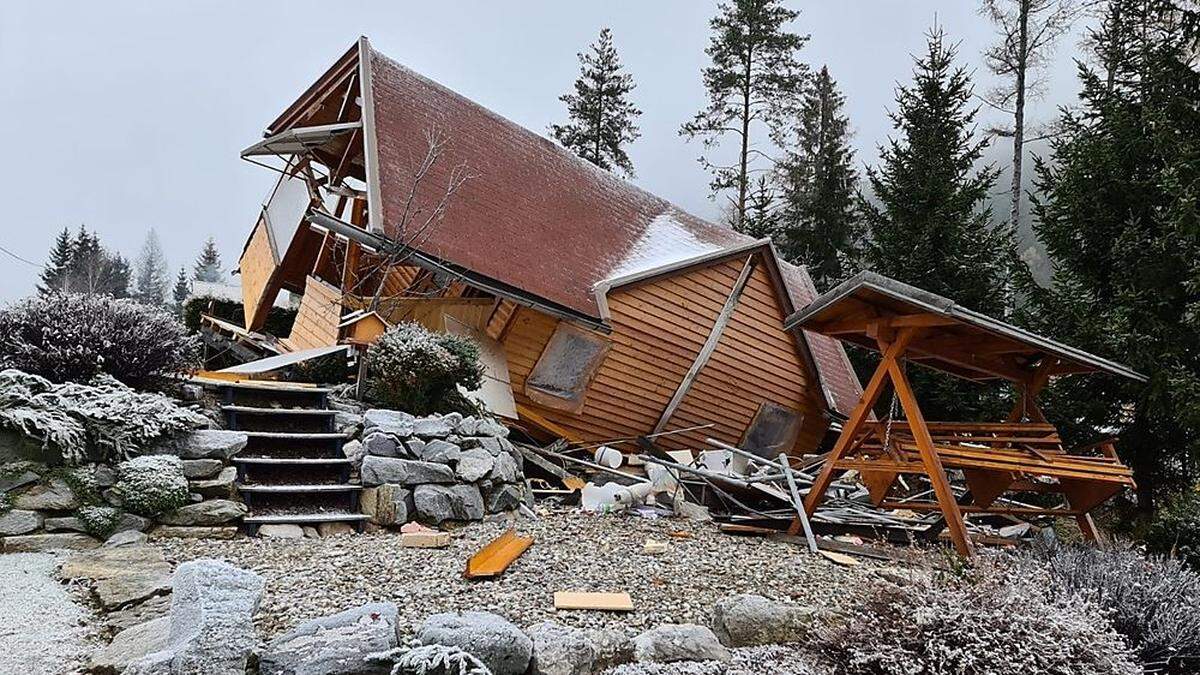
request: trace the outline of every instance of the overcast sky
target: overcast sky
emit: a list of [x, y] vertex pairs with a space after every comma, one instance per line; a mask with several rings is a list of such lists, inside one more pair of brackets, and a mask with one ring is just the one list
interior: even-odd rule
[[[0, 246], [40, 265], [58, 230], [83, 224], [98, 231], [105, 244], [133, 258], [150, 227], [157, 229], [172, 270], [191, 263], [206, 237], [215, 236], [227, 267], [232, 269], [274, 174], [239, 160], [238, 151], [261, 137], [263, 128], [362, 34], [392, 58], [537, 132], [565, 115], [558, 96], [569, 89], [579, 70], [576, 55], [595, 39], [600, 27], [611, 26], [622, 60], [636, 80], [642, 137], [630, 150], [639, 185], [705, 217], [716, 217], [717, 207], [708, 197], [708, 177], [696, 163], [699, 147], [678, 137], [678, 126], [705, 103], [700, 77], [715, 3], [697, 0], [442, 2], [175, 2], [4, 0], [0, 5], [0, 106], [8, 157], [0, 166], [0, 186], [8, 206], [0, 232]], [[960, 61], [976, 70], [981, 91], [989, 81], [978, 54], [993, 39], [990, 24], [976, 13], [974, 0], [843, 0], [839, 2], [790, 2], [803, 12], [793, 29], [813, 36], [801, 56], [813, 66], [826, 64], [846, 94], [860, 162], [870, 162], [891, 129], [887, 116], [896, 82], [910, 79], [912, 53], [923, 49], [924, 33], [936, 18], [961, 46]], [[1075, 96], [1073, 37], [1060, 45], [1046, 98], [1034, 105], [1033, 118], [1043, 119]], [[0, 301], [32, 293], [38, 269], [0, 253]]]

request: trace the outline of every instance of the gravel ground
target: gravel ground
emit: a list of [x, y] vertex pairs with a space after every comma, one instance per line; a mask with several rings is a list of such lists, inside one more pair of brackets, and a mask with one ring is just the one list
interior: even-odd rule
[[43, 553], [16, 553], [0, 555], [0, 673], [21, 673], [25, 675], [46, 675], [76, 672], [93, 648], [94, 630], [98, 624], [91, 611], [77, 602], [70, 587], [63, 586], [53, 576], [60, 560], [54, 555]]
[[733, 661], [727, 664], [711, 661], [661, 664], [653, 663], [642, 664], [638, 663], [621, 665], [606, 671], [606, 675], [762, 675], [766, 673], [773, 675], [820, 675], [828, 671], [812, 664], [812, 658], [790, 647], [778, 645], [768, 645], [759, 647], [732, 649]]
[[[845, 569], [788, 543], [722, 534], [712, 525], [669, 519], [650, 520], [632, 516], [585, 514], [575, 509], [540, 510], [538, 520], [520, 520], [519, 532], [535, 537], [535, 544], [497, 580], [467, 582], [462, 575], [467, 558], [505, 529], [504, 523], [475, 524], [456, 531], [450, 546], [444, 549], [401, 548], [396, 532], [295, 540], [243, 538], [228, 541], [166, 540], [160, 542], [169, 561], [178, 562], [205, 557], [220, 558], [263, 575], [268, 584], [258, 619], [260, 634], [268, 638], [301, 622], [374, 601], [393, 601], [400, 607], [400, 620], [410, 631], [427, 615], [441, 611], [468, 609], [495, 611], [522, 628], [546, 619], [585, 628], [616, 627], [631, 635], [661, 623], [707, 623], [711, 606], [721, 597], [741, 593], [755, 593], [805, 604], [838, 605], [869, 565]], [[554, 610], [552, 596], [556, 590], [630, 592], [636, 610], [630, 614]], [[647, 538], [670, 542], [670, 550], [657, 556], [642, 553]], [[670, 532], [691, 531], [693, 538], [670, 537]]]

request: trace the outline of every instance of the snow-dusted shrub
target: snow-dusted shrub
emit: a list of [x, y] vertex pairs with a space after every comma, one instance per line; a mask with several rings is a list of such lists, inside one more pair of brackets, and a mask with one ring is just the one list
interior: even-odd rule
[[955, 574], [925, 570], [901, 585], [878, 577], [854, 589], [859, 602], [849, 610], [843, 620], [818, 629], [814, 647], [836, 672], [887, 675], [944, 674], [975, 675], [1009, 673], [1045, 673], [1089, 675], [1133, 675], [1140, 672], [1122, 640], [1096, 606], [1083, 599], [1050, 594], [1048, 574], [1041, 567], [1009, 557], [993, 560], [983, 559]]
[[471, 391], [482, 384], [483, 368], [480, 363], [478, 345], [468, 338], [430, 331], [417, 323], [407, 322], [395, 326], [377, 340], [368, 351], [368, 392], [372, 401], [383, 406], [419, 415], [462, 409], [464, 401], [458, 390], [459, 386]]
[[165, 309], [148, 306], [129, 299], [115, 299], [110, 296], [63, 293], [29, 297], [0, 311], [0, 368], [14, 368], [59, 382], [87, 382], [100, 373], [106, 373], [127, 383], [141, 385], [154, 384], [164, 377], [190, 370], [198, 364], [199, 340]]
[[1190, 491], [1175, 498], [1159, 511], [1146, 533], [1145, 539], [1148, 546], [1154, 552], [1179, 558], [1196, 570], [1200, 570], [1200, 492]]
[[182, 459], [172, 455], [148, 455], [131, 459], [118, 465], [117, 472], [118, 477], [114, 488], [127, 510], [139, 515], [150, 517], [178, 508], [188, 503], [189, 485], [183, 471]]
[[119, 460], [134, 455], [171, 436], [204, 426], [208, 421], [200, 414], [177, 405], [172, 399], [156, 393], [135, 391], [111, 378], [99, 376], [94, 384], [55, 384], [41, 377], [14, 370], [0, 371], [0, 426], [20, 433], [36, 441], [47, 454], [60, 456], [66, 463], [74, 465], [85, 462], [90, 457], [99, 460]]
[[121, 511], [108, 506], [90, 505], [81, 507], [76, 511], [76, 516], [82, 524], [86, 532], [100, 539], [104, 539], [111, 535], [119, 523]]
[[61, 476], [81, 504], [101, 504], [101, 495], [94, 468], [90, 467], [78, 467], [62, 472]]
[[1045, 564], [1053, 584], [1052, 589], [1059, 597], [1082, 596], [1106, 612], [1117, 631], [1123, 635], [1144, 666], [1166, 672], [1200, 672], [1200, 575], [1177, 560], [1148, 558], [1125, 546], [1118, 545], [1105, 550], [1081, 546], [1046, 545], [1033, 549], [1032, 558]]

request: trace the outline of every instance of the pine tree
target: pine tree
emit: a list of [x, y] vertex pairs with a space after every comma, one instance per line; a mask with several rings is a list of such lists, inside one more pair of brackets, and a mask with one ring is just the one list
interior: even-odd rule
[[785, 260], [806, 266], [818, 289], [823, 291], [854, 272], [860, 236], [855, 205], [855, 192], [858, 179], [850, 137], [849, 121], [844, 112], [845, 99], [826, 67], [822, 67], [806, 90], [791, 129], [776, 142], [789, 150], [778, 171], [784, 207], [776, 243]]
[[204, 282], [217, 283], [221, 282], [221, 263], [220, 256], [213, 238], [209, 237], [195, 263], [194, 268], [193, 279]]
[[177, 315], [182, 316], [185, 303], [191, 292], [191, 286], [185, 268], [181, 267], [177, 275], [172, 291], [173, 306]]
[[97, 234], [88, 232], [82, 224], [71, 246], [72, 250], [71, 260], [61, 288], [65, 291], [88, 294], [105, 294], [120, 298], [129, 297], [130, 273], [130, 265], [121, 255], [111, 253], [103, 247]]
[[577, 54], [581, 64], [581, 76], [574, 82], [574, 92], [562, 95], [559, 100], [566, 103], [570, 122], [562, 125], [554, 124], [550, 126], [551, 135], [564, 146], [592, 164], [609, 171], [619, 170], [629, 177], [634, 177], [634, 168], [624, 148], [639, 137], [640, 133], [634, 121], [642, 112], [627, 98], [635, 86], [632, 75], [624, 73], [609, 28], [602, 28], [598, 42], [590, 46], [590, 53]]
[[160, 306], [164, 301], [168, 283], [166, 263], [156, 232], [152, 228], [147, 233], [143, 246], [136, 262], [136, 286], [135, 297], [145, 304]]
[[1035, 232], [1053, 261], [1054, 274], [1050, 288], [1029, 287], [1029, 321], [1040, 330], [1073, 345], [1122, 361], [1150, 377], [1148, 385], [1107, 377], [1068, 377], [1054, 381], [1047, 393], [1046, 412], [1072, 441], [1089, 442], [1102, 432], [1119, 434], [1118, 452], [1134, 471], [1140, 514], [1148, 516], [1164, 496], [1193, 487], [1200, 478], [1200, 268], [1200, 82], [1196, 44], [1200, 17], [1194, 9], [1170, 0], [1111, 0], [1091, 41], [1095, 65], [1080, 65], [1080, 109], [1063, 113], [1048, 159], [1036, 162]]
[[56, 239], [54, 246], [50, 252], [49, 259], [40, 275], [40, 282], [37, 287], [39, 293], [44, 294], [62, 290], [70, 273], [71, 263], [73, 255], [73, 240], [69, 230], [65, 226]]
[[[709, 104], [681, 127], [680, 134], [690, 139], [702, 138], [705, 154], [699, 161], [713, 176], [710, 186], [714, 196], [732, 190], [732, 225], [741, 232], [747, 227], [747, 216], [755, 174], [771, 170], [761, 166], [766, 157], [758, 146], [763, 126], [769, 131], [777, 128], [801, 94], [807, 75], [807, 67], [798, 60], [798, 53], [809, 37], [789, 32], [784, 27], [800, 14], [783, 6], [779, 0], [734, 0], [718, 5], [720, 14], [710, 21], [712, 36], [706, 52], [713, 63], [702, 72]], [[733, 164], [719, 164], [709, 159], [730, 133], [738, 139], [738, 154]]]
[[[865, 258], [876, 272], [950, 298], [968, 307], [996, 317], [1005, 317], [1011, 308], [1012, 274], [1019, 264], [1010, 226], [993, 227], [987, 201], [998, 174], [994, 167], [975, 168], [988, 142], [974, 138], [974, 120], [978, 109], [970, 106], [973, 90], [967, 71], [954, 65], [955, 47], [946, 43], [944, 32], [936, 26], [928, 35], [927, 52], [915, 59], [914, 82], [897, 90], [897, 110], [890, 114], [898, 137], [880, 149], [880, 165], [866, 169], [873, 200], [859, 194], [858, 205], [867, 228]], [[965, 384], [952, 378], [922, 371], [914, 374], [914, 386], [925, 391], [924, 408], [933, 419], [975, 419], [1000, 413], [1000, 392]]]

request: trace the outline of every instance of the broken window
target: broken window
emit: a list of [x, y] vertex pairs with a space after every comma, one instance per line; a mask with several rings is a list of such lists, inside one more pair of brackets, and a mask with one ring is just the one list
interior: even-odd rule
[[525, 393], [535, 402], [552, 408], [576, 411], [582, 407], [588, 384], [602, 362], [610, 346], [610, 342], [605, 338], [561, 321], [525, 382]]
[[803, 417], [800, 412], [772, 402], [768, 401], [762, 403], [747, 428], [741, 444], [741, 448], [765, 458], [774, 459], [794, 446], [799, 433]]

